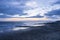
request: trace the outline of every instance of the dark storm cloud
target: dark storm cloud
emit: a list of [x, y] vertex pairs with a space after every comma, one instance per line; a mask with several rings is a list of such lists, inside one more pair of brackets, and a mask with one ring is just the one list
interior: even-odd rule
[[8, 16], [4, 15], [0, 15], [0, 18], [11, 18]]
[[53, 4], [60, 4], [60, 0], [58, 0], [58, 1]]
[[[0, 0], [0, 13], [8, 14], [11, 15], [18, 14], [22, 15], [23, 14], [22, 11], [23, 9], [20, 7], [25, 4], [22, 3], [22, 0]], [[25, 2], [25, 1], [24, 0], [24, 2]]]
[[54, 10], [50, 12], [47, 14], [45, 14], [49, 16], [56, 15], [60, 15], [60, 9], [58, 10]]
[[47, 14], [45, 15], [51, 18], [59, 18], [60, 16], [60, 9], [58, 10], [54, 10], [50, 12]]

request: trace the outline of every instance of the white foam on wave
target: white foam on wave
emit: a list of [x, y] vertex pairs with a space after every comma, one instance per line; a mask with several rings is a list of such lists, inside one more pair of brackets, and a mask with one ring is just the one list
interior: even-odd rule
[[24, 30], [30, 28], [28, 27], [16, 27], [12, 29], [13, 31]]

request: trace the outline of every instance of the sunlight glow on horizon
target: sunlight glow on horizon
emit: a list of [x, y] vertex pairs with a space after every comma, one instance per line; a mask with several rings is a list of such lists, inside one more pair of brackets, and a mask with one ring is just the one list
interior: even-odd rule
[[0, 18], [0, 21], [33, 21], [44, 20], [49, 20], [46, 18]]

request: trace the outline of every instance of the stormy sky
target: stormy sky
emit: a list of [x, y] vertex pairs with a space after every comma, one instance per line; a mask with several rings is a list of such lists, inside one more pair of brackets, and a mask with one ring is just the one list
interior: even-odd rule
[[22, 17], [27, 17], [36, 18], [34, 17], [41, 18], [41, 17], [44, 18], [44, 17], [51, 18], [60, 18], [60, 0], [0, 0], [0, 18], [9, 18]]

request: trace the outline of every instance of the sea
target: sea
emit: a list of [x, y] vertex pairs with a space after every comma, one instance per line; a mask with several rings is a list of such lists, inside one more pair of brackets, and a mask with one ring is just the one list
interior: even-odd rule
[[54, 22], [52, 21], [1, 21], [0, 24], [0, 32], [5, 31], [9, 31], [9, 29], [20, 27], [33, 27], [31, 26], [35, 27], [40, 26], [44, 26], [46, 22], [47, 23]]
[[53, 22], [51, 21], [0, 21], [0, 40], [60, 40], [60, 21]]
[[0, 33], [4, 32], [8, 31], [7, 32], [12, 30], [8, 30], [11, 29], [19, 27], [21, 28], [21, 27], [25, 28], [23, 27], [30, 27], [43, 26], [44, 24], [44, 23], [40, 21], [4, 21], [0, 22]]

